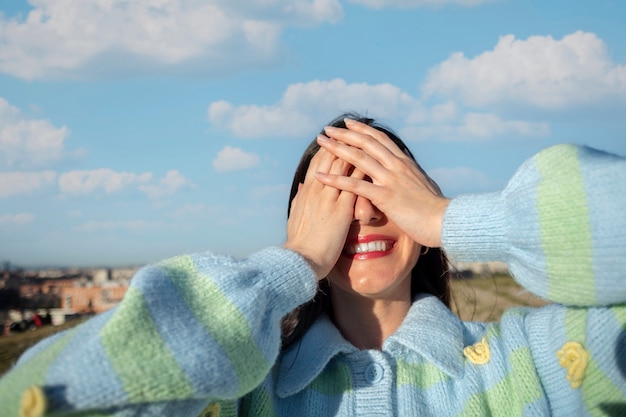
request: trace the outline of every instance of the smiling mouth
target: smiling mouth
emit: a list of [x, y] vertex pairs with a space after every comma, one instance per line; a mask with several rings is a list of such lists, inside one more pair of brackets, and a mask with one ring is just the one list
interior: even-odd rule
[[394, 242], [390, 240], [376, 240], [370, 242], [356, 243], [348, 245], [344, 248], [344, 253], [351, 256], [356, 255], [362, 255], [371, 253], [375, 253], [386, 252], [392, 249], [394, 245]]
[[382, 236], [377, 238], [369, 236], [364, 238], [360, 238], [351, 242], [346, 243], [343, 249], [342, 255], [353, 260], [361, 260], [374, 259], [386, 256], [392, 252], [396, 244], [396, 241], [387, 237], [383, 238]]

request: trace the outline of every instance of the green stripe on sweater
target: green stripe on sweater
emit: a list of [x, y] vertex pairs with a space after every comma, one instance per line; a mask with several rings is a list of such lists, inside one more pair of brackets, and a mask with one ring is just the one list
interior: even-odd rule
[[[606, 412], [599, 406], [611, 404], [624, 403], [624, 399], [623, 386], [621, 389], [610, 380], [606, 376], [599, 367], [596, 361], [592, 357], [589, 361], [583, 383], [581, 387], [583, 400], [586, 408], [592, 416], [607, 416]], [[605, 401], [605, 404], [600, 403], [599, 400]]]
[[347, 365], [337, 361], [333, 361], [327, 365], [320, 375], [319, 374], [311, 384], [311, 389], [330, 396], [340, 396], [352, 390], [352, 385], [350, 369]]
[[[273, 407], [272, 399], [264, 387], [261, 386], [254, 390], [243, 398], [240, 406], [241, 410], [240, 415], [243, 416], [268, 417], [276, 417]], [[219, 417], [235, 417], [235, 414], [223, 413], [221, 411]]]
[[254, 339], [248, 322], [242, 313], [222, 292], [213, 280], [197, 271], [193, 259], [189, 256], [181, 256], [167, 261], [160, 265], [165, 270], [186, 303], [193, 313], [221, 347], [230, 361], [238, 378], [239, 386], [238, 396], [241, 396], [255, 387], [262, 381], [270, 366]]
[[616, 306], [612, 306], [610, 309], [618, 323], [621, 323], [623, 332], [626, 332], [626, 305], [618, 305]]
[[423, 389], [427, 389], [445, 380], [449, 379], [449, 377], [435, 365], [429, 362], [423, 363], [409, 363], [398, 359], [397, 366], [397, 382], [398, 386], [405, 385], [409, 385]]
[[[597, 300], [593, 283], [593, 258], [591, 238], [591, 228], [586, 198], [584, 179], [580, 171], [580, 166], [577, 156], [578, 149], [573, 146], [559, 146], [540, 153], [536, 157], [536, 166], [544, 179], [537, 188], [537, 203], [542, 245], [546, 259], [549, 282], [548, 298], [561, 302], [567, 300], [568, 304], [591, 305]], [[568, 217], [562, 214], [568, 212]]]
[[20, 365], [20, 370], [17, 372], [10, 372], [1, 380], [0, 389], [0, 411], [7, 412], [6, 416], [18, 416], [20, 408], [20, 404], [23, 392], [31, 386], [36, 385], [43, 386], [45, 382], [45, 376], [48, 369], [54, 362], [74, 336], [77, 328], [68, 331], [49, 347], [42, 352]]
[[191, 397], [194, 392], [194, 388], [176, 361], [174, 356], [162, 340], [146, 306], [143, 296], [137, 288], [130, 287], [118, 309], [101, 331], [102, 343], [116, 372], [120, 379], [131, 403], [147, 401], [161, 401], [171, 399], [179, 399]]
[[528, 366], [531, 354], [528, 348], [524, 347], [513, 351], [509, 356], [511, 367], [510, 373], [487, 390], [473, 394], [466, 402], [465, 408], [457, 417], [470, 417], [486, 415], [501, 416], [522, 416], [525, 408], [542, 397], [538, 376], [533, 368]]
[[[609, 379], [598, 365], [600, 361], [605, 363], [608, 361], [603, 358], [595, 358], [590, 350], [591, 356], [581, 388], [584, 403], [592, 416], [607, 416], [607, 411], [601, 407], [606, 407], [612, 404], [624, 404], [624, 386], [620, 387], [615, 385], [615, 383]], [[626, 308], [623, 306], [615, 306], [610, 309], [618, 323], [622, 323], [622, 330], [626, 332]], [[599, 399], [601, 399], [606, 403], [600, 404]], [[610, 354], [617, 353], [612, 351]]]
[[[101, 411], [97, 410], [89, 410], [87, 411], [79, 412], [71, 414], [71, 417], [116, 417], [117, 413], [112, 411], [112, 412]], [[54, 417], [58, 414], [53, 414], [49, 416], [47, 414], [46, 417]]]
[[[581, 386], [583, 401], [587, 410], [594, 416], [606, 416], [605, 412], [599, 407], [599, 399], [605, 399], [610, 398], [617, 402], [623, 401], [623, 391], [612, 382], [604, 373], [598, 365], [598, 361], [593, 356], [594, 352], [588, 350], [586, 343], [586, 335], [587, 327], [595, 325], [594, 323], [588, 323], [588, 310], [583, 308], [574, 308], [566, 310], [564, 322], [568, 341], [575, 341], [580, 343], [590, 356], [586, 365], [583, 382]], [[618, 307], [612, 309], [618, 319], [620, 315], [624, 315]], [[602, 363], [607, 361], [603, 358], [598, 358]]]
[[516, 350], [511, 353], [510, 358], [512, 377], [515, 382], [515, 391], [518, 397], [518, 403], [522, 409], [526, 404], [530, 404], [540, 399], [543, 395], [541, 387], [541, 382], [537, 373], [531, 351], [527, 346]]
[[587, 321], [588, 309], [584, 308], [566, 308], [564, 315], [564, 320], [565, 334], [568, 341], [575, 341], [585, 345], [586, 341]]

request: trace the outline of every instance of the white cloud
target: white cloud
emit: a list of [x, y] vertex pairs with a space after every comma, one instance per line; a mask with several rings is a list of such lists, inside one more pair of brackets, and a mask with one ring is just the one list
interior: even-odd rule
[[23, 213], [0, 215], [0, 225], [5, 224], [23, 225], [34, 222], [35, 217], [32, 213], [26, 212], [21, 212]]
[[484, 140], [506, 135], [533, 137], [547, 136], [550, 132], [549, 124], [519, 120], [502, 120], [497, 114], [472, 112], [466, 113], [453, 101], [443, 102], [428, 108], [409, 94], [390, 84], [369, 85], [364, 83], [349, 84], [339, 78], [331, 81], [314, 81], [289, 86], [277, 104], [266, 106], [249, 105], [235, 106], [223, 100], [211, 103], [208, 110], [209, 120], [217, 127], [229, 129], [234, 136], [255, 138], [266, 137], [300, 137], [314, 134], [322, 128], [320, 121], [329, 121], [344, 111], [357, 111], [365, 115], [370, 114], [382, 122], [395, 126], [405, 126], [401, 131], [402, 137], [408, 140], [434, 139], [456, 141]]
[[218, 101], [211, 103], [208, 109], [208, 118], [214, 126], [230, 130], [235, 136], [247, 138], [272, 137], [296, 137], [304, 135], [314, 135], [323, 127], [319, 121], [328, 121], [345, 111], [357, 111], [370, 113], [379, 119], [396, 119], [407, 118], [418, 119], [424, 110], [418, 101], [397, 87], [387, 83], [375, 85], [360, 83], [349, 84], [340, 78], [329, 81], [314, 81], [289, 85], [278, 104], [265, 106], [251, 105], [235, 106], [225, 101]]
[[97, 169], [95, 170], [79, 170], [67, 172], [60, 175], [58, 180], [60, 191], [64, 194], [88, 194], [96, 191], [101, 190], [108, 194], [119, 191], [127, 187], [141, 184], [145, 184], [151, 181], [153, 176], [152, 173], [147, 172], [140, 174], [125, 172], [117, 172], [110, 169]]
[[0, 164], [8, 167], [25, 166], [37, 166], [43, 163], [60, 159], [64, 152], [64, 142], [70, 132], [65, 126], [58, 128], [52, 125], [49, 121], [28, 117], [0, 96]]
[[192, 185], [190, 181], [177, 170], [171, 170], [167, 172], [166, 176], [159, 180], [158, 184], [143, 184], [139, 185], [139, 190], [145, 193], [152, 198], [159, 198], [173, 194], [183, 187], [190, 186]]
[[562, 108], [609, 98], [626, 99], [626, 66], [614, 63], [608, 54], [606, 44], [594, 34], [579, 31], [556, 40], [549, 36], [532, 36], [525, 40], [518, 40], [512, 35], [502, 36], [493, 50], [485, 52], [471, 59], [460, 52], [452, 54], [448, 59], [431, 70], [423, 86], [425, 96], [435, 95], [453, 98], [471, 106], [482, 106], [504, 102], [513, 102], [533, 105], [542, 108]]
[[0, 197], [5, 197], [23, 194], [27, 194], [47, 186], [54, 185], [57, 175], [55, 171], [43, 171], [39, 172], [0, 172]]
[[112, 74], [132, 74], [147, 70], [170, 72], [208, 74], [247, 68], [273, 60], [280, 49], [280, 34], [285, 26], [308, 26], [326, 22], [335, 22], [343, 16], [339, 0], [220, 0], [208, 2], [197, 0], [62, 0], [46, 1], [29, 1], [33, 8], [22, 21], [0, 17], [0, 71], [25, 79], [37, 79], [49, 77], [89, 77]]
[[258, 165], [260, 161], [259, 156], [253, 153], [246, 152], [239, 148], [226, 146], [218, 153], [217, 157], [213, 160], [212, 164], [215, 170], [219, 172], [242, 170], [250, 169]]
[[460, 135], [476, 138], [487, 139], [497, 136], [509, 135], [542, 137], [547, 136], [550, 132], [549, 127], [547, 123], [538, 123], [516, 120], [502, 120], [497, 116], [493, 114], [483, 113], [469, 113], [464, 116], [462, 125], [458, 126], [457, 130]]
[[135, 188], [152, 198], [159, 198], [173, 194], [184, 187], [193, 185], [186, 177], [176, 170], [171, 170], [167, 172], [165, 176], [157, 181], [152, 172], [145, 172], [140, 174], [129, 172], [119, 172], [106, 168], [101, 169], [89, 170], [79, 170], [66, 172], [60, 175], [58, 181], [59, 188], [62, 194], [69, 195], [84, 195], [99, 192], [110, 194], [130, 188]]
[[[541, 123], [518, 120], [502, 120], [499, 116], [489, 113], [468, 113], [455, 120], [450, 113], [443, 116], [435, 109], [429, 123], [418, 125], [410, 125], [401, 130], [402, 136], [407, 139], [417, 140], [434, 139], [446, 141], [466, 141], [487, 140], [499, 137], [509, 136], [526, 137], [544, 137], [550, 135], [550, 128], [548, 123]], [[442, 121], [446, 123], [438, 123]]]
[[372, 8], [379, 9], [390, 7], [406, 8], [430, 6], [442, 6], [452, 4], [463, 6], [475, 6], [495, 1], [496, 0], [349, 0], [350, 3], [361, 5]]

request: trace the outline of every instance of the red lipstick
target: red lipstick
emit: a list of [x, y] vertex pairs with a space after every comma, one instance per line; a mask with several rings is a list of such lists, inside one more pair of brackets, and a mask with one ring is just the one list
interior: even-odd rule
[[390, 236], [382, 235], [372, 234], [370, 235], [362, 235], [348, 240], [345, 245], [342, 254], [342, 256], [355, 260], [368, 260], [383, 257], [389, 255], [393, 250], [396, 243], [396, 239]]

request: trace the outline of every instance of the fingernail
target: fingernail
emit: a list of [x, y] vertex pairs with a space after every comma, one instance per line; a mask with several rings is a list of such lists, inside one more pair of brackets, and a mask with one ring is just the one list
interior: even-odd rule
[[327, 133], [332, 133], [337, 131], [338, 129], [334, 127], [330, 126], [326, 126], [325, 128], [324, 126], [324, 131]]
[[355, 125], [356, 123], [357, 122], [352, 119], [348, 118], [344, 118], [344, 123], [347, 125]]
[[329, 138], [321, 134], [318, 134], [317, 137], [318, 141], [325, 142], [326, 142], [330, 139]]

